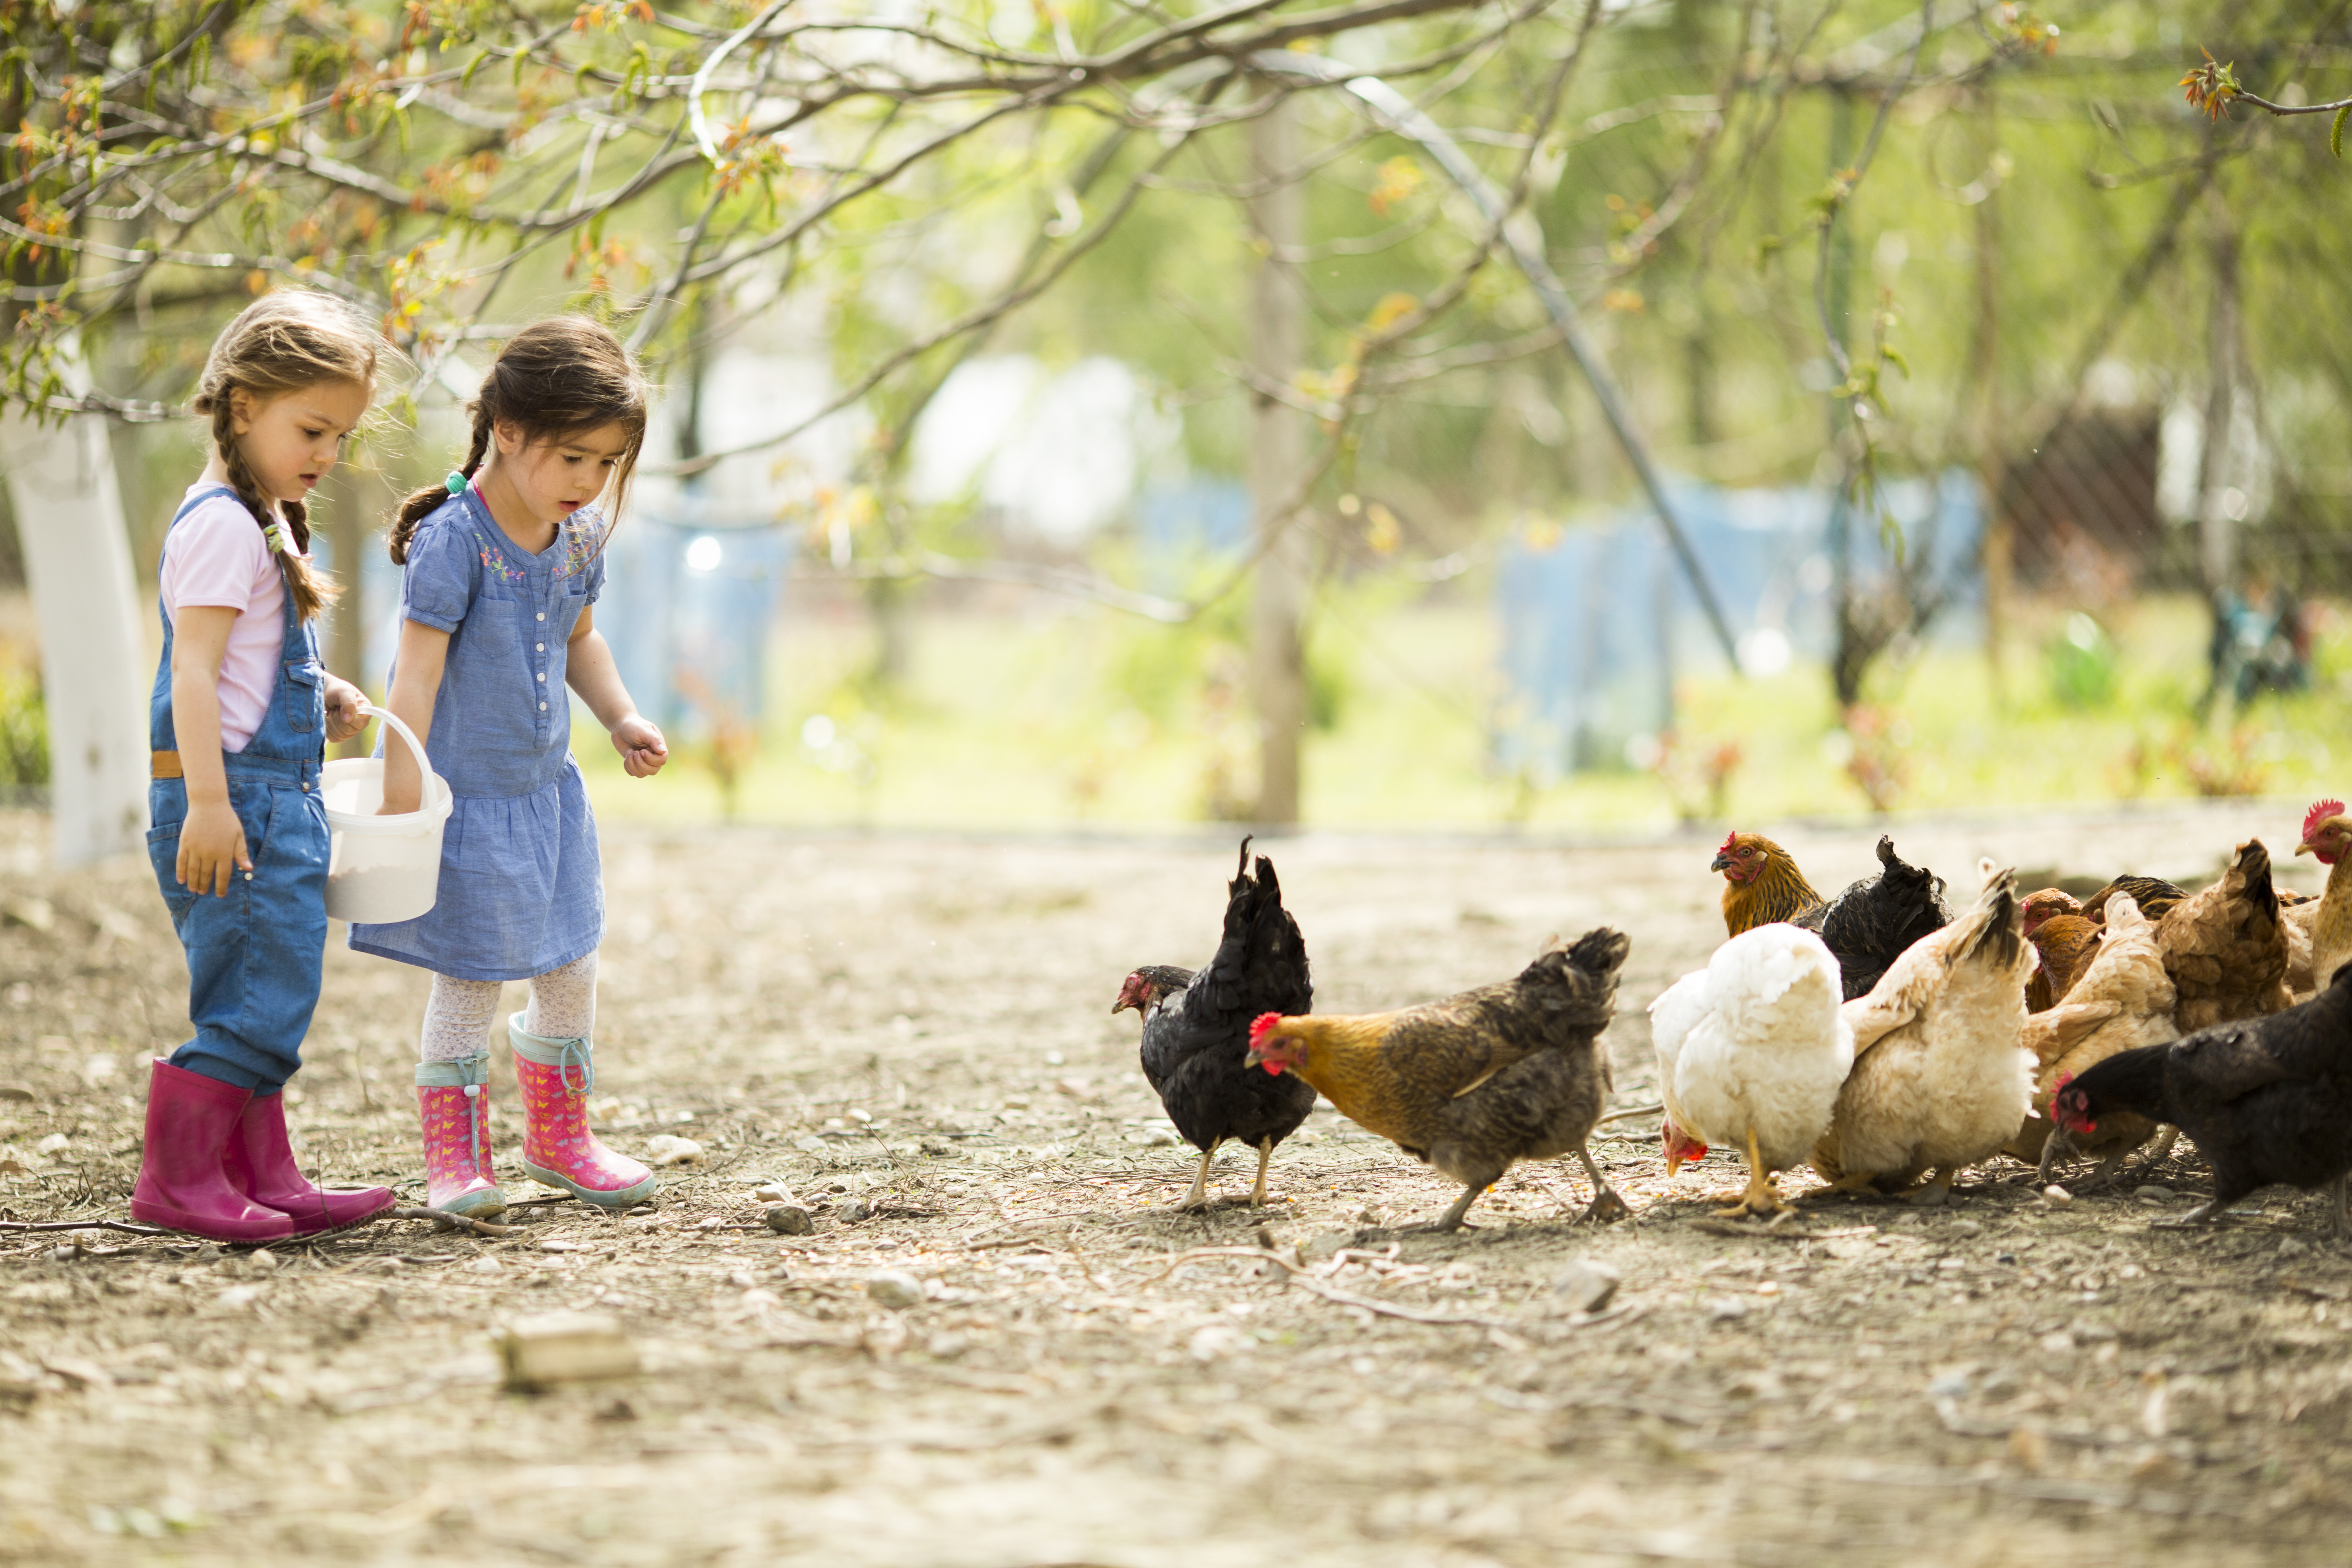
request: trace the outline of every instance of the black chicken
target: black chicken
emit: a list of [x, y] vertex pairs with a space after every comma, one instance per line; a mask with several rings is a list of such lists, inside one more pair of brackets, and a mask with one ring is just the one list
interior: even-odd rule
[[1125, 979], [1113, 1013], [1133, 1007], [1143, 1016], [1140, 1067], [1181, 1136], [1202, 1152], [1193, 1182], [1179, 1209], [1203, 1204], [1208, 1166], [1221, 1142], [1234, 1139], [1257, 1148], [1260, 1159], [1251, 1204], [1265, 1203], [1267, 1164], [1274, 1147], [1300, 1126], [1313, 1109], [1317, 1091], [1295, 1076], [1274, 1077], [1246, 1067], [1251, 1021], [1263, 1014], [1304, 1015], [1311, 1009], [1312, 990], [1305, 943], [1295, 920], [1284, 910], [1272, 861], [1259, 856], [1252, 876], [1247, 837], [1229, 895], [1220, 945], [1207, 966], [1196, 973], [1164, 964], [1139, 968]]
[[1924, 936], [1948, 924], [1952, 914], [1943, 899], [1944, 880], [1927, 869], [1902, 861], [1895, 852], [1891, 837], [1883, 836], [1875, 849], [1883, 871], [1853, 883], [1834, 898], [1792, 916], [1790, 922], [1818, 932], [1839, 962], [1844, 999], [1850, 1000], [1868, 994], [1899, 955]]
[[2310, 1001], [2269, 1016], [2212, 1026], [2171, 1042], [2120, 1052], [2075, 1077], [2060, 1079], [2053, 1106], [2053, 1145], [2095, 1131], [2102, 1117], [2126, 1111], [2178, 1127], [2198, 1143], [2215, 1176], [2214, 1198], [2172, 1224], [2189, 1224], [2213, 1216], [2265, 1185], [2281, 1184], [2305, 1190], [2332, 1186], [2336, 1235], [2352, 1234], [2346, 1173], [2352, 1170], [2352, 966], [2344, 967], [2330, 986]]

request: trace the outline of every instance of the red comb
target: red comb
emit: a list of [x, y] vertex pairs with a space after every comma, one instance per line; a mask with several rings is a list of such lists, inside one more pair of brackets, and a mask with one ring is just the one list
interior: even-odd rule
[[1252, 1049], [1258, 1047], [1265, 1036], [1280, 1025], [1284, 1016], [1275, 1012], [1266, 1012], [1255, 1018], [1250, 1026], [1249, 1040]]
[[2323, 799], [2315, 803], [2308, 811], [2303, 824], [2303, 837], [2307, 842], [2319, 825], [2330, 818], [2345, 815], [2347, 808], [2342, 801], [2332, 799]]
[[1718, 853], [1727, 852], [1735, 847], [1738, 834], [1736, 830], [1727, 834], [1722, 845], [1719, 847]]
[[2052, 1091], [2053, 1098], [2057, 1094], [2063, 1092], [2075, 1076], [2069, 1071], [2062, 1071], [2053, 1082]]

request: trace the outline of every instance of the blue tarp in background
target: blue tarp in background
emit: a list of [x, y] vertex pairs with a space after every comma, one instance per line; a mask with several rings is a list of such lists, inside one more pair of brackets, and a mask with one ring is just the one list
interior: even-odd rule
[[[674, 742], [704, 740], [722, 717], [757, 725], [764, 715], [766, 655], [797, 547], [797, 528], [707, 510], [690, 494], [659, 507], [632, 506], [606, 547], [607, 582], [594, 612], [594, 624], [614, 650], [624, 680], [641, 710], [662, 726]], [[362, 559], [362, 612], [366, 617], [363, 685], [381, 692], [398, 644], [400, 570], [391, 563], [378, 535], [370, 534]]]
[[[1496, 729], [1496, 761], [1501, 769], [1549, 777], [1578, 770], [1622, 765], [1629, 743], [1672, 727], [1675, 675], [1724, 667], [1720, 648], [1654, 512], [1639, 505], [1589, 525], [1518, 531], [1498, 561], [1497, 587], [1506, 695]], [[1727, 490], [1687, 480], [1670, 483], [1670, 497], [1750, 668], [1769, 670], [1791, 658], [1825, 661], [1833, 643], [1830, 563], [1831, 493], [1809, 489]], [[1906, 549], [1949, 597], [1935, 633], [1962, 632], [1980, 611], [1983, 504], [1974, 476], [1955, 468], [1935, 480], [1895, 481], [1884, 487], [1887, 509], [1902, 526]], [[1893, 566], [1874, 517], [1851, 517], [1853, 573], [1859, 592], [1888, 575]]]

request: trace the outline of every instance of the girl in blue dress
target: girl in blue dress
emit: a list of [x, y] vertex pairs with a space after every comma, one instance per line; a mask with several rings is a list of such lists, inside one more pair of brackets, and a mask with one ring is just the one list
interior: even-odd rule
[[[593, 615], [606, 573], [603, 553], [645, 437], [648, 389], [639, 368], [611, 331], [585, 319], [562, 316], [523, 329], [494, 361], [473, 404], [471, 447], [463, 468], [405, 501], [390, 531], [391, 557], [404, 567], [401, 634], [386, 705], [415, 731], [453, 795], [435, 906], [415, 921], [351, 926], [352, 949], [418, 965], [434, 973], [416, 1077], [431, 1205], [479, 1217], [503, 1211], [487, 1132], [488, 1039], [503, 982], [529, 980], [530, 1005], [506, 1021], [526, 1119], [522, 1166], [535, 1179], [609, 1208], [625, 1208], [650, 1195], [656, 1182], [646, 1165], [607, 1149], [588, 1129], [595, 970], [604, 916], [595, 826], [570, 741], [569, 688], [605, 728], [630, 776], [649, 777], [668, 759], [661, 731], [635, 710]], [[409, 751], [379, 745], [385, 759], [384, 812], [418, 810], [423, 782]]]

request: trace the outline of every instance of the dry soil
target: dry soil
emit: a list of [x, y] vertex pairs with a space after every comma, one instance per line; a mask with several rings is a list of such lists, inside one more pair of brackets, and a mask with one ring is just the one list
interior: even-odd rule
[[[1276, 1155], [1273, 1206], [1171, 1213], [1192, 1171], [1134, 1067], [1135, 1016], [1108, 1011], [1130, 966], [1201, 961], [1213, 944], [1234, 846], [1223, 837], [1003, 840], [621, 831], [605, 847], [610, 907], [594, 1098], [605, 1136], [636, 1152], [660, 1133], [698, 1143], [652, 1206], [625, 1217], [537, 1200], [499, 1237], [401, 1221], [259, 1254], [104, 1231], [0, 1233], [0, 1562], [1181, 1566], [1715, 1562], [1977, 1564], [2046, 1562], [2341, 1563], [2347, 1554], [2352, 1252], [2326, 1237], [2319, 1199], [2274, 1192], [2219, 1229], [2157, 1229], [2207, 1184], [2190, 1149], [2125, 1190], [2053, 1206], [2009, 1163], [1972, 1172], [1947, 1210], [1819, 1198], [1780, 1229], [1726, 1233], [1706, 1216], [1741, 1178], [1720, 1153], [1667, 1183], [1648, 1120], [1618, 1122], [1596, 1152], [1636, 1217], [1604, 1229], [1573, 1223], [1591, 1194], [1573, 1162], [1519, 1167], [1450, 1237], [1410, 1232], [1453, 1195], [1439, 1178], [1326, 1110]], [[1552, 933], [1613, 922], [1634, 939], [1612, 1038], [1621, 1106], [1650, 1094], [1646, 1002], [1720, 941], [1707, 839], [1592, 844], [1310, 837], [1267, 842], [1316, 963], [1318, 1011], [1368, 1011], [1501, 977]], [[0, 820], [0, 1218], [121, 1217], [136, 1164], [147, 1057], [184, 1037], [181, 959], [143, 864], [47, 871], [39, 817]], [[409, 1073], [424, 977], [337, 948], [291, 1111], [307, 1159], [331, 1177], [422, 1189]], [[2296, 808], [2277, 803], [2074, 817], [1904, 823], [1897, 844], [1962, 885], [1983, 852], [2043, 878], [2136, 870], [2209, 878], [2238, 837], [2291, 842]], [[637, 1376], [527, 1394], [501, 1388], [490, 1335], [513, 1318], [572, 1308], [611, 1315], [639, 1348]], [[1868, 872], [1875, 831], [1790, 826], [1781, 835], [1822, 887]], [[1579, 1259], [1611, 1265], [1623, 1284], [1600, 1314], [1579, 1315], [1554, 1284]], [[753, 1189], [773, 1182], [814, 1213], [814, 1235], [772, 1233]], [[1214, 1175], [1225, 1194], [1245, 1192], [1252, 1157], [1228, 1151]], [[503, 1162], [519, 1133], [504, 1068], [496, 1125]]]

